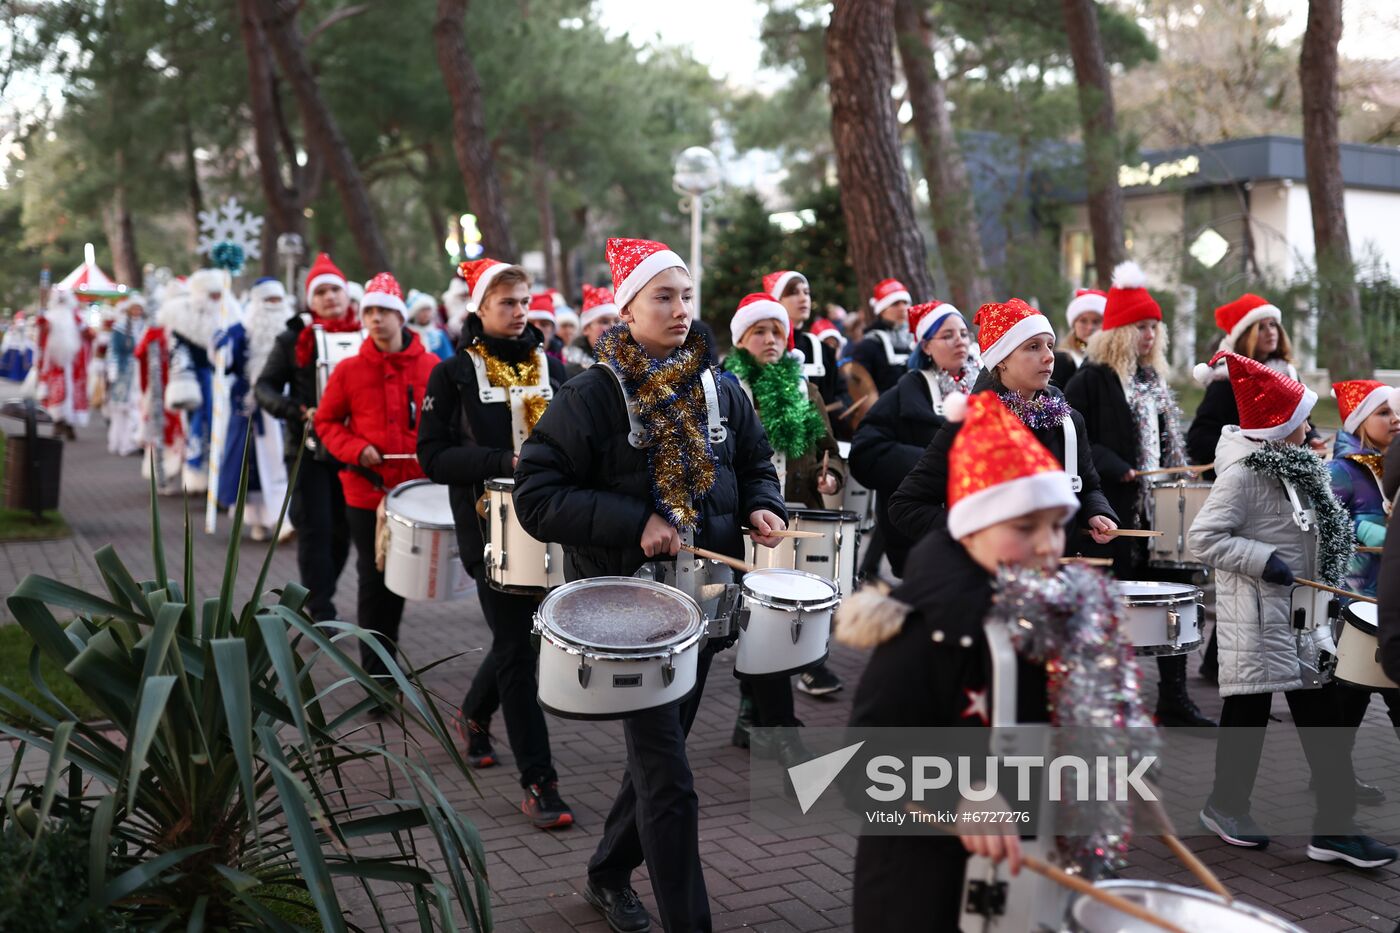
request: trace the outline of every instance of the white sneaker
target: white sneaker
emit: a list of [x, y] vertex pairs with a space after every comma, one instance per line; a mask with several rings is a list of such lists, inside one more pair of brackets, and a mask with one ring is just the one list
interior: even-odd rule
[[265, 526], [255, 524], [250, 527], [250, 537], [253, 542], [266, 542], [271, 538], [268, 530]]

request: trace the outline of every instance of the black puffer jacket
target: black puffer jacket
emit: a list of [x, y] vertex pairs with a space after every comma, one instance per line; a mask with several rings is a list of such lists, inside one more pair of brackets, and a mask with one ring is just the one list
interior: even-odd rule
[[[1385, 672], [1391, 679], [1400, 682], [1400, 519], [1391, 518], [1384, 543], [1379, 574], [1378, 597], [1379, 607], [1378, 618], [1381, 660]], [[1383, 490], [1388, 501], [1394, 502], [1400, 489], [1400, 442], [1393, 441], [1385, 457], [1383, 467]]]
[[892, 391], [884, 393], [868, 411], [852, 441], [849, 465], [852, 475], [863, 485], [876, 492], [877, 521], [884, 532], [886, 550], [896, 575], [903, 577], [904, 559], [915, 540], [902, 534], [889, 520], [889, 503], [896, 490], [914, 468], [923, 452], [947, 420], [934, 412], [927, 381], [922, 372], [910, 372], [903, 376]]
[[303, 368], [296, 365], [296, 344], [302, 330], [308, 325], [302, 315], [295, 315], [289, 320], [287, 329], [277, 337], [261, 373], [257, 375], [254, 390], [256, 401], [265, 411], [282, 420], [285, 440], [284, 453], [287, 459], [294, 459], [301, 444], [304, 425], [303, 412], [316, 406], [316, 373], [315, 360]]
[[[1085, 361], [1063, 392], [1073, 408], [1084, 416], [1094, 460], [1104, 492], [1122, 522], [1132, 523], [1139, 491], [1137, 480], [1125, 481], [1125, 477], [1141, 459], [1140, 441], [1133, 414], [1123, 390], [1123, 384], [1117, 373], [1107, 365]], [[1135, 523], [1123, 527], [1138, 527]]]
[[[523, 527], [535, 538], [564, 545], [566, 575], [570, 580], [607, 575], [631, 575], [646, 559], [639, 545], [643, 529], [655, 510], [647, 452], [630, 447], [628, 420], [617, 381], [600, 363], [566, 382], [523, 447], [516, 471], [515, 507]], [[741, 530], [753, 510], [766, 509], [786, 518], [770, 447], [754, 409], [737, 384], [717, 375], [720, 414], [729, 432], [725, 441], [715, 449], [719, 460], [715, 484], [701, 501], [701, 522], [694, 539], [697, 546], [735, 556], [744, 554]]]
[[[874, 331], [883, 331], [892, 339], [895, 352], [901, 353], [899, 341], [908, 338], [908, 331], [901, 326], [891, 325], [882, 318], [878, 318], [866, 329], [866, 335], [851, 348], [850, 360], [861, 365], [870, 375], [878, 392], [882, 394], [892, 389], [907, 370], [905, 363], [892, 363], [882, 340], [874, 335]], [[908, 352], [914, 351], [910, 344]]]
[[[940, 429], [913, 469], [899, 487], [890, 502], [889, 516], [894, 527], [907, 537], [918, 539], [931, 530], [945, 527], [949, 452], [961, 424], [950, 421]], [[1094, 463], [1083, 418], [1077, 411], [1071, 411], [1078, 438], [1078, 470], [1083, 484], [1079, 493], [1080, 509], [1075, 518], [1072, 532], [1074, 540], [1090, 518], [1101, 514], [1117, 522], [1118, 517], [1101, 490], [1099, 476]], [[1033, 430], [1032, 434], [1063, 464], [1065, 460], [1064, 430], [1058, 426], [1050, 429]], [[1002, 388], [985, 370], [973, 391], [997, 391]], [[1057, 388], [1049, 387], [1044, 392], [1056, 396], [1062, 395]], [[1067, 551], [1076, 552], [1078, 542], [1071, 539]]]
[[[482, 403], [474, 363], [466, 351], [460, 349], [453, 357], [436, 365], [429, 379], [417, 436], [418, 462], [425, 475], [436, 483], [447, 485], [462, 563], [475, 576], [483, 560], [484, 528], [475, 506], [487, 480], [513, 475], [513, 431], [509, 403]], [[529, 327], [519, 339], [486, 338], [474, 313], [464, 322], [462, 343], [468, 345], [481, 338], [494, 355], [512, 362], [524, 360], [539, 345], [541, 333]], [[564, 378], [563, 365], [553, 358], [547, 358], [551, 387], [557, 392]]]

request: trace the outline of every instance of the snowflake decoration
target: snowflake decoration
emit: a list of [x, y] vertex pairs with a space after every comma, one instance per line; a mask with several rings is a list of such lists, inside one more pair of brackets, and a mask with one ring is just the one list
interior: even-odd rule
[[229, 243], [240, 247], [246, 259], [259, 259], [263, 218], [247, 214], [236, 198], [230, 197], [216, 210], [199, 211], [200, 231], [196, 251], [213, 259], [213, 252], [220, 244]]

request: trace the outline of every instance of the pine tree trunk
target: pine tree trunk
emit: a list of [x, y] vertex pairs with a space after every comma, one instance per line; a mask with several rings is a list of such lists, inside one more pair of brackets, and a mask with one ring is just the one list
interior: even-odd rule
[[952, 303], [970, 315], [983, 303], [993, 300], [993, 287], [986, 273], [980, 240], [980, 233], [967, 171], [948, 111], [945, 85], [937, 72], [931, 48], [931, 31], [917, 0], [896, 0], [894, 16], [900, 57], [907, 82], [924, 175], [927, 183], [936, 240]]
[[509, 218], [486, 132], [481, 84], [465, 42], [464, 23], [468, 0], [438, 0], [433, 31], [438, 62], [452, 106], [453, 118], [453, 143], [471, 209], [476, 216], [486, 254], [494, 258], [514, 262], [519, 258], [509, 227]]
[[1124, 259], [1123, 201], [1118, 179], [1120, 157], [1110, 73], [1106, 62], [1098, 21], [1096, 0], [1062, 0], [1063, 13], [1077, 82], [1087, 180], [1087, 206], [1094, 250], [1097, 286], [1104, 289], [1110, 287], [1113, 268]]
[[550, 191], [551, 170], [546, 159], [544, 133], [537, 125], [532, 125], [530, 130], [533, 177], [532, 182], [538, 215], [538, 221], [545, 264], [545, 278], [550, 287], [558, 288], [560, 279], [558, 255], [556, 249], [556, 226]]
[[891, 276], [903, 282], [918, 302], [933, 298], [934, 284], [929, 270], [925, 245], [915, 219], [909, 180], [903, 163], [893, 97], [893, 0], [835, 0], [826, 36], [826, 48], [834, 143], [842, 208], [848, 230], [850, 256], [861, 292], [870, 294], [876, 282]]
[[1313, 228], [1318, 278], [1317, 306], [1321, 312], [1319, 357], [1334, 381], [1372, 376], [1372, 361], [1364, 333], [1359, 297], [1355, 281], [1344, 202], [1345, 188], [1341, 172], [1339, 132], [1338, 43], [1342, 33], [1342, 0], [1310, 0], [1299, 65], [1303, 119], [1304, 157]]
[[104, 212], [104, 225], [112, 255], [112, 272], [118, 282], [133, 287], [140, 287], [142, 280], [142, 272], [137, 250], [132, 216], [129, 208], [126, 183], [124, 179], [126, 162], [124, 151], [119, 148], [112, 152], [116, 178], [111, 188], [111, 198]]
[[347, 222], [364, 270], [368, 274], [392, 270], [386, 246], [366, 188], [349, 147], [320, 91], [307, 59], [303, 41], [294, 21], [299, 5], [295, 0], [256, 0], [261, 30], [271, 46], [282, 74], [290, 85], [296, 97], [306, 137], [311, 145], [320, 150], [340, 197]]

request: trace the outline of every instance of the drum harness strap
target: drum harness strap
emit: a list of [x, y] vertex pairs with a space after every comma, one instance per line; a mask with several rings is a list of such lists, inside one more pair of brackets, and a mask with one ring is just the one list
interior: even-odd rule
[[906, 366], [910, 353], [895, 353], [892, 339], [888, 331], [876, 329], [868, 332], [873, 336], [883, 345], [888, 363], [892, 366]]
[[1292, 517], [1294, 522], [1302, 532], [1314, 531], [1316, 526], [1316, 513], [1314, 509], [1304, 509], [1295, 486], [1287, 480], [1280, 478], [1290, 502], [1293, 512]]
[[493, 386], [488, 378], [485, 360], [482, 355], [468, 348], [466, 352], [474, 367], [480, 401], [484, 404], [504, 403], [509, 405], [512, 424], [513, 446], [518, 454], [529, 432], [525, 428], [524, 399], [526, 395], [538, 395], [545, 399], [552, 399], [553, 393], [549, 383], [549, 373], [546, 355], [543, 349], [536, 348], [538, 383], [534, 386]]
[[802, 369], [803, 375], [810, 379], [820, 379], [825, 377], [826, 372], [823, 360], [823, 349], [821, 339], [813, 333], [807, 333], [802, 335], [808, 342], [814, 362], [804, 363]]
[[1073, 421], [1072, 414], [1067, 414], [1061, 422], [1065, 443], [1065, 452], [1064, 467], [1071, 480], [1071, 488], [1077, 494], [1082, 491], [1083, 481], [1078, 468], [1078, 440], [1077, 429]]

